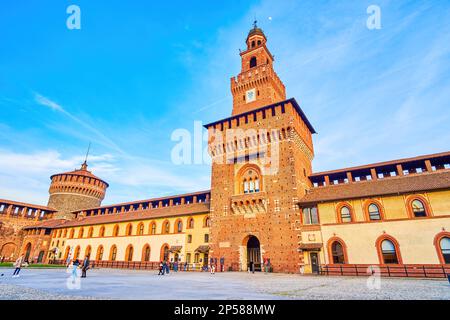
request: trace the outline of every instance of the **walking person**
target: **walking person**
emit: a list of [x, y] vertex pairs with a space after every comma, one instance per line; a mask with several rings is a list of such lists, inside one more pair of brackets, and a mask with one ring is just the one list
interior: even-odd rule
[[225, 260], [223, 256], [220, 258], [220, 269], [221, 267], [220, 271], [223, 272], [224, 272], [224, 262]]
[[167, 275], [168, 274], [170, 273], [170, 262], [166, 262], [165, 267], [166, 265], [165, 269]]
[[22, 254], [15, 262], [13, 266], [15, 267], [15, 269], [12, 277], [19, 277], [19, 273], [21, 269], [24, 258]]
[[252, 261], [250, 261], [249, 272], [254, 273], [254, 262]]
[[215, 274], [215, 270], [216, 268], [214, 264], [214, 263], [210, 265], [210, 272], [213, 276]]
[[162, 260], [159, 265], [159, 271], [158, 275], [164, 275], [164, 266]]
[[69, 251], [69, 253], [66, 260], [66, 267], [69, 267], [72, 260], [72, 255]]
[[90, 261], [89, 259], [89, 255], [86, 255], [86, 256], [83, 262], [82, 267], [82, 273], [81, 277], [84, 278], [86, 278], [86, 273], [89, 268]]
[[74, 259], [72, 263], [72, 279], [74, 283], [75, 279], [79, 276], [78, 275], [77, 271], [80, 264], [79, 260], [78, 259]]

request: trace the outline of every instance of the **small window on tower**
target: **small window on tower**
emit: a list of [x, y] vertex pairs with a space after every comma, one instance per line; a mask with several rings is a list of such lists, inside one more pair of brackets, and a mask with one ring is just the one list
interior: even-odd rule
[[252, 57], [250, 60], [250, 68], [256, 67], [257, 65], [257, 61], [256, 57]]
[[261, 40], [258, 40], [257, 42], [258, 46], [261, 45]]
[[253, 49], [255, 46], [255, 41], [252, 41], [251, 46]]

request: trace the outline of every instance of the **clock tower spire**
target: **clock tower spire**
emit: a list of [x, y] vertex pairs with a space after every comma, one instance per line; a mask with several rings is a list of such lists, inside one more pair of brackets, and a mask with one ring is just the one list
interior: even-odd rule
[[233, 109], [232, 114], [236, 115], [278, 102], [286, 100], [285, 86], [279, 78], [273, 68], [274, 57], [270, 52], [266, 45], [267, 39], [262, 29], [258, 28], [256, 20], [246, 39], [247, 49], [240, 53], [242, 65], [241, 66], [241, 73], [236, 77], [231, 78], [231, 89], [233, 97]]

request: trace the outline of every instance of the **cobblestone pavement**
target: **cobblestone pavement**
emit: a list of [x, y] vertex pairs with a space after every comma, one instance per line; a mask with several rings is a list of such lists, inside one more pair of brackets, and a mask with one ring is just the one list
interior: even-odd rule
[[1, 268], [0, 273], [5, 275], [0, 277], [0, 299], [76, 299], [85, 298], [108, 299], [186, 299], [190, 300], [201, 299], [383, 299], [441, 299], [450, 300], [450, 284], [445, 280], [393, 278], [381, 278], [380, 289], [370, 289], [367, 285], [367, 277], [336, 277], [291, 275], [287, 274], [241, 273], [217, 273], [213, 275], [206, 273], [173, 273], [163, 276], [159, 276], [153, 271], [137, 271], [110, 269], [89, 270], [87, 278], [81, 280], [81, 289], [69, 289], [66, 285], [66, 281], [69, 276], [65, 269], [51, 270], [39, 270], [23, 269], [19, 278], [11, 278], [12, 270]]

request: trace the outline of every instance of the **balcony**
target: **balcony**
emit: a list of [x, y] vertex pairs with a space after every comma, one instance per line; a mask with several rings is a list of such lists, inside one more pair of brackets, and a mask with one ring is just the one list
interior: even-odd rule
[[244, 194], [236, 195], [232, 196], [231, 201], [231, 207], [234, 214], [244, 215], [244, 217], [253, 217], [257, 214], [267, 213], [267, 196], [266, 192], [259, 192]]

